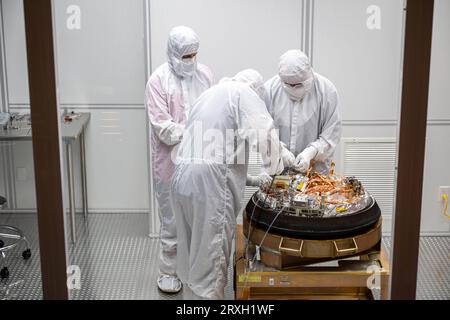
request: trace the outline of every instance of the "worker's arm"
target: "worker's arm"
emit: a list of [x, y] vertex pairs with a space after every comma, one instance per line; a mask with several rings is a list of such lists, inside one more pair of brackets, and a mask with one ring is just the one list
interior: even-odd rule
[[176, 123], [173, 119], [168, 110], [168, 105], [166, 96], [167, 94], [162, 87], [159, 77], [155, 76], [152, 76], [147, 85], [145, 92], [145, 103], [152, 128], [160, 140], [167, 145], [174, 145], [180, 142], [182, 138], [184, 129], [184, 124]]
[[248, 140], [250, 145], [257, 145], [258, 151], [261, 155], [265, 171], [270, 175], [278, 174], [282, 172], [284, 168], [282, 159], [281, 158], [281, 152], [282, 148], [280, 142], [278, 134], [274, 127], [273, 120], [268, 112], [264, 103], [250, 88], [251, 92], [243, 92], [240, 96], [239, 110], [238, 114], [239, 121], [238, 125], [242, 134], [242, 137]]
[[341, 124], [341, 117], [339, 104], [339, 100], [336, 89], [331, 84], [331, 87], [322, 98], [322, 116], [321, 131], [318, 139], [314, 142], [310, 143], [308, 147], [314, 147], [317, 152], [314, 159], [320, 161], [327, 161], [333, 154], [335, 149], [341, 138], [341, 133], [342, 129]]

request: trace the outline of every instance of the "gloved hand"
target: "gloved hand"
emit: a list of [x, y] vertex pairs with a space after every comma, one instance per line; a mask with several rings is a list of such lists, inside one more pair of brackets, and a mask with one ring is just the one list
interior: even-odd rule
[[256, 176], [248, 175], [247, 174], [247, 178], [246, 185], [249, 186], [259, 187], [266, 183], [270, 183], [272, 181], [272, 177], [271, 176], [264, 172], [259, 175]]
[[266, 184], [270, 184], [272, 181], [272, 176], [271, 176], [265, 172], [261, 173], [258, 177], [258, 178], [260, 181], [261, 182], [260, 185]]
[[295, 157], [293, 153], [290, 151], [284, 146], [282, 146], [281, 152], [281, 156], [284, 167], [289, 167], [293, 166], [295, 161]]
[[174, 125], [170, 135], [170, 145], [174, 145], [179, 143], [182, 139], [185, 127], [185, 125], [183, 124], [179, 124], [177, 123], [175, 127]]
[[298, 171], [302, 173], [306, 173], [310, 166], [310, 164], [311, 160], [315, 157], [317, 153], [317, 149], [313, 146], [309, 146], [295, 158], [294, 168]]

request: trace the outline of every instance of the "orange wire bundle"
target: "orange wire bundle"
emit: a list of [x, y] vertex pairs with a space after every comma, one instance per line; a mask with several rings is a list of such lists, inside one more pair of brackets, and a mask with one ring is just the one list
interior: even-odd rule
[[305, 188], [305, 193], [310, 194], [314, 193], [312, 194], [319, 193], [320, 195], [333, 191], [336, 187], [336, 183], [332, 178], [326, 177], [318, 173], [315, 173], [313, 177], [308, 181], [306, 189]]

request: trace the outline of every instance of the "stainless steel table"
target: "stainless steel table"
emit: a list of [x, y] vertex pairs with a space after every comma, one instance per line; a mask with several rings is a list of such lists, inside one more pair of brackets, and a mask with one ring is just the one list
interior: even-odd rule
[[[76, 140], [79, 140], [80, 146], [81, 179], [82, 187], [82, 204], [84, 217], [87, 218], [88, 212], [87, 182], [86, 177], [85, 144], [84, 133], [90, 118], [90, 113], [82, 113], [70, 114], [66, 114], [73, 117], [72, 122], [66, 122], [62, 119], [61, 130], [62, 138], [65, 145], [66, 151], [67, 174], [68, 180], [69, 203], [71, 230], [71, 238], [73, 243], [76, 243], [75, 200], [73, 158], [73, 154], [72, 147]], [[30, 123], [26, 119], [26, 115], [23, 120], [13, 121], [12, 128], [6, 129], [0, 128], [0, 141], [23, 141], [32, 139], [32, 131]]]

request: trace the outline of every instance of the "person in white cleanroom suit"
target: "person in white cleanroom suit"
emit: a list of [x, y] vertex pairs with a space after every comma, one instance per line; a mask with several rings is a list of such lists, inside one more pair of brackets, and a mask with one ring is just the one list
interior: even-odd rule
[[199, 47], [199, 38], [192, 29], [183, 26], [179, 26], [172, 29], [169, 35], [167, 50], [168, 62], [158, 67], [151, 76], [147, 84], [145, 92], [145, 101], [151, 125], [151, 141], [153, 177], [156, 196], [159, 208], [160, 225], [160, 247], [158, 287], [165, 292], [179, 292], [182, 285], [176, 274], [176, 259], [177, 249], [175, 216], [170, 204], [170, 187], [173, 171], [173, 163], [171, 157], [172, 148], [180, 142], [183, 135], [185, 123], [188, 117], [192, 104], [200, 94], [211, 86], [213, 81], [210, 68], [196, 62], [196, 57]]
[[269, 112], [273, 117], [275, 126], [279, 131], [281, 141], [287, 147], [291, 153], [290, 157], [293, 161], [293, 166], [301, 172], [306, 172], [310, 166], [311, 160], [315, 160], [315, 169], [322, 173], [328, 173], [335, 148], [341, 137], [341, 118], [337, 90], [330, 80], [317, 73], [311, 68], [309, 58], [299, 50], [290, 50], [281, 56], [279, 66], [279, 74], [265, 82], [266, 95], [265, 100]]
[[[273, 121], [260, 97], [262, 86], [254, 86], [262, 78], [255, 70], [244, 70], [231, 79], [224, 80], [203, 93], [196, 102], [186, 125], [184, 137], [179, 146], [178, 154], [172, 186], [174, 211], [176, 215], [178, 242], [178, 274], [184, 285], [185, 297], [189, 294], [191, 298], [220, 299], [224, 298], [224, 290], [227, 280], [227, 272], [237, 215], [239, 211], [246, 181], [249, 147], [257, 144], [269, 174], [280, 173], [283, 169], [282, 161], [279, 156], [279, 138], [273, 125]], [[272, 152], [261, 151], [269, 146]], [[255, 134], [254, 130], [258, 130], [260, 134]]]

